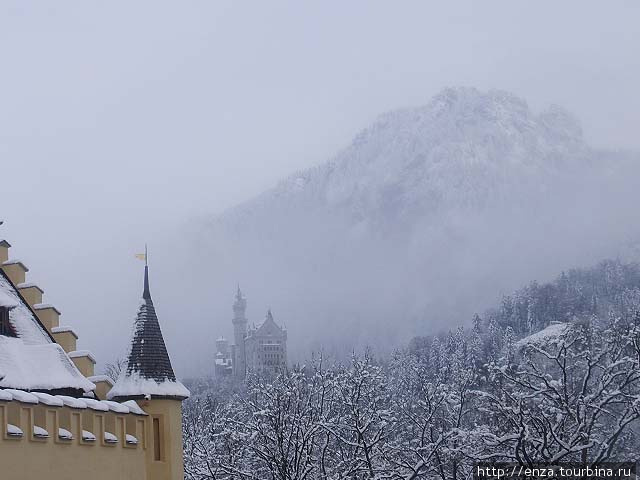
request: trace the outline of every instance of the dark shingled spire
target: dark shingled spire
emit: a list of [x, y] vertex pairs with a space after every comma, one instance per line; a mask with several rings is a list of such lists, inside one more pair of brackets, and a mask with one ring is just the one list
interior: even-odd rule
[[149, 289], [148, 271], [148, 267], [149, 266], [145, 265], [144, 285], [143, 294], [143, 299], [148, 300], [146, 299], [151, 300], [151, 297]]
[[141, 378], [152, 379], [158, 382], [168, 381], [175, 381], [176, 379], [164, 341], [149, 289], [148, 266], [145, 266], [143, 298], [136, 318], [132, 343], [127, 365], [126, 374], [138, 374]]

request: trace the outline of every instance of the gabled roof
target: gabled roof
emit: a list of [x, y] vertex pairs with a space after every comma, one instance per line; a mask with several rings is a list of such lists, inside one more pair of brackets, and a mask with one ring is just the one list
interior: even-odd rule
[[9, 388], [32, 391], [63, 391], [74, 390], [79, 392], [88, 392], [95, 389], [95, 385], [82, 375], [60, 346], [54, 340], [5, 273], [0, 268], [0, 306], [9, 308], [9, 321], [16, 337], [0, 336], [0, 388]]
[[273, 317], [271, 310], [269, 309], [265, 318], [264, 322], [251, 334], [260, 336], [261, 335], [280, 335], [284, 334], [284, 330], [276, 323]]
[[145, 265], [145, 272], [143, 296], [134, 325], [133, 336], [126, 366], [112, 389], [108, 392], [108, 397], [122, 399], [148, 396], [183, 399], [189, 397], [189, 391], [176, 379], [166, 347], [149, 289], [148, 269]]

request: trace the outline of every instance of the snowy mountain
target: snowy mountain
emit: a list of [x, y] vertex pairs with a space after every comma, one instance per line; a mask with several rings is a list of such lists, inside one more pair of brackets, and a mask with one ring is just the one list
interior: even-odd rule
[[[207, 278], [207, 292], [232, 292], [236, 281], [242, 282], [255, 318], [261, 318], [268, 305], [272, 306], [277, 320], [289, 326], [290, 343], [301, 352], [321, 348], [341, 354], [366, 343], [392, 347], [412, 335], [467, 317], [489, 305], [501, 292], [532, 278], [545, 279], [559, 270], [618, 255], [640, 238], [631, 199], [638, 182], [629, 172], [638, 167], [637, 155], [597, 151], [586, 144], [580, 125], [570, 114], [555, 106], [536, 114], [523, 100], [502, 91], [481, 92], [472, 88], [445, 89], [425, 106], [388, 112], [354, 138], [352, 143], [328, 163], [292, 175], [272, 189], [212, 219], [198, 231], [194, 258], [209, 264], [212, 275]], [[220, 306], [214, 328], [225, 329], [228, 313]]]
[[540, 191], [558, 175], [583, 166], [592, 154], [583, 139], [580, 125], [564, 110], [556, 106], [538, 115], [534, 114], [522, 100], [508, 93], [497, 91], [482, 93], [472, 88], [446, 89], [424, 107], [393, 111], [380, 116], [374, 124], [360, 133], [349, 147], [328, 163], [296, 174], [283, 181], [275, 188], [224, 215], [223, 222], [238, 225], [255, 216], [294, 209], [321, 209], [349, 215], [353, 221], [385, 220], [394, 223], [401, 219], [420, 217], [438, 207], [465, 206], [483, 204], [493, 200], [502, 200], [505, 194], [530, 183]]

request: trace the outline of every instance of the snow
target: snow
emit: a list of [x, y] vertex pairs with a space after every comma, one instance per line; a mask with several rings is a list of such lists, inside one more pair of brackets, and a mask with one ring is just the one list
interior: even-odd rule
[[90, 351], [86, 350], [77, 350], [68, 353], [69, 358], [75, 358], [88, 357], [93, 363], [97, 363], [95, 358]]
[[11, 259], [2, 263], [2, 265], [8, 266], [11, 265], [19, 264], [23, 266], [24, 270], [28, 272], [29, 270], [26, 266], [21, 260], [17, 259]]
[[41, 427], [34, 425], [33, 428], [33, 434], [35, 437], [42, 438], [49, 438], [49, 434], [48, 431]]
[[22, 437], [23, 435], [23, 431], [18, 427], [12, 424], [7, 424], [7, 434], [10, 436], [18, 437]]
[[86, 378], [92, 382], [95, 383], [102, 382], [106, 382], [111, 385], [114, 383], [110, 377], [106, 375], [96, 375], [92, 376]]
[[189, 398], [190, 392], [178, 381], [173, 381], [167, 380], [163, 382], [158, 382], [154, 380], [140, 377], [139, 374], [135, 372], [131, 374], [121, 376], [112, 389], [108, 392], [107, 397], [110, 399], [118, 397], [131, 397], [144, 395], [168, 397]]
[[126, 434], [126, 443], [132, 445], [136, 445], [138, 444], [138, 440], [135, 436], [128, 434]]
[[67, 396], [60, 395], [56, 397], [59, 398], [63, 401], [64, 405], [71, 408], [80, 409], [85, 409], [87, 408], [87, 404], [83, 400], [68, 396]]
[[13, 308], [19, 305], [19, 302], [12, 296], [8, 294], [4, 291], [0, 289], [0, 307], [11, 308]]
[[76, 332], [72, 327], [68, 326], [60, 326], [56, 327], [53, 327], [51, 330], [52, 333], [64, 333], [69, 332], [73, 334], [73, 336], [77, 339], [79, 338], [77, 333]]
[[32, 392], [31, 394], [35, 396], [38, 399], [39, 403], [49, 406], [64, 406], [64, 402], [61, 398], [44, 393], [38, 392]]
[[117, 436], [112, 433], [105, 431], [104, 434], [104, 439], [106, 443], [113, 444], [118, 443], [118, 439]]
[[15, 286], [19, 289], [36, 288], [42, 293], [44, 293], [44, 291], [36, 284], [32, 282], [24, 282], [19, 284], [18, 284]]
[[35, 304], [31, 307], [35, 310], [39, 310], [52, 309], [56, 311], [59, 315], [61, 313], [56, 307], [50, 304], [41, 303], [39, 304]]
[[84, 377], [70, 360], [60, 345], [53, 343], [27, 344], [20, 338], [0, 337], [0, 387], [28, 390], [51, 390], [63, 388], [70, 388], [82, 390], [88, 392], [95, 389], [95, 385]]
[[112, 401], [104, 400], [100, 402], [108, 406], [109, 410], [114, 411], [112, 412], [124, 414], [129, 413], [130, 410], [129, 410], [128, 406], [124, 405], [121, 403], [116, 402]]
[[63, 428], [59, 428], [58, 431], [58, 436], [60, 439], [67, 440], [71, 440], [74, 438], [71, 432], [70, 431]]
[[15, 307], [10, 310], [9, 316], [11, 324], [16, 332], [17, 336], [22, 339], [25, 343], [34, 344], [51, 343], [51, 339], [45, 329], [35, 317], [31, 310], [23, 303], [19, 295], [14, 289], [13, 285], [9, 281], [4, 275], [0, 275], [0, 305]]
[[89, 408], [93, 410], [106, 412], [110, 410], [109, 405], [107, 405], [101, 401], [96, 400], [87, 398], [83, 398], [82, 400], [87, 406]]
[[130, 401], [123, 402], [122, 405], [127, 406], [125, 407], [129, 408], [130, 413], [132, 413], [138, 415], [148, 415], [139, 406], [134, 400], [128, 400]]
[[92, 442], [96, 440], [96, 439], [95, 435], [91, 432], [84, 430], [82, 430], [82, 437], [83, 441]]
[[513, 345], [517, 348], [521, 348], [528, 345], [543, 346], [550, 344], [557, 343], [569, 330], [572, 324], [568, 323], [553, 323], [542, 330], [520, 340]]
[[38, 404], [39, 402], [38, 398], [34, 395], [30, 393], [21, 390], [11, 389], [7, 389], [6, 392], [12, 395], [13, 400], [24, 403], [34, 404]]
[[0, 401], [17, 401], [30, 404], [42, 404], [47, 406], [60, 407], [64, 406], [77, 409], [85, 409], [89, 408], [96, 411], [105, 412], [111, 411], [120, 414], [148, 415], [139, 406], [136, 402], [132, 400], [121, 403], [105, 400], [97, 400], [89, 398], [77, 398], [61, 395], [51, 395], [40, 392], [26, 392], [21, 390], [11, 389], [0, 389]]

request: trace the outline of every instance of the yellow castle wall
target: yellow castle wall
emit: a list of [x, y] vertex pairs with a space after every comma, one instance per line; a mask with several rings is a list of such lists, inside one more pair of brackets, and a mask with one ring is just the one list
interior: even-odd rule
[[[2, 468], [2, 478], [28, 479], [45, 478], [49, 480], [71, 480], [79, 478], [88, 478], [95, 480], [184, 480], [183, 470], [181, 416], [181, 402], [173, 400], [154, 400], [139, 403], [149, 415], [120, 414], [90, 410], [26, 404], [15, 401], [0, 403], [0, 464]], [[10, 437], [7, 432], [7, 424], [15, 425], [24, 432], [21, 438]], [[49, 438], [35, 438], [32, 433], [34, 424], [49, 432]], [[58, 437], [58, 428], [69, 430], [74, 436], [73, 440], [63, 440]], [[90, 443], [81, 439], [83, 429], [95, 434], [96, 441]], [[114, 434], [119, 439], [117, 444], [105, 443], [104, 431]], [[125, 441], [127, 432], [138, 439], [138, 445], [128, 445]], [[156, 420], [158, 428], [153, 428]]]
[[[2, 465], [2, 478], [66, 480], [81, 478], [96, 480], [110, 479], [135, 480], [147, 479], [145, 456], [147, 447], [143, 444], [147, 422], [146, 417], [129, 415], [122, 416], [98, 413], [61, 407], [30, 406], [13, 402], [0, 405], [0, 465]], [[130, 422], [133, 428], [130, 432], [140, 440], [138, 446], [129, 446], [124, 444], [127, 422], [126, 417], [134, 417], [138, 421]], [[24, 432], [23, 438], [12, 438], [7, 435], [7, 423], [17, 424]], [[34, 438], [31, 434], [35, 422], [49, 432], [50, 438], [44, 439]], [[114, 445], [104, 443], [104, 432], [108, 424], [120, 441]], [[69, 441], [59, 439], [57, 434], [59, 425], [72, 432], [74, 439]], [[81, 441], [83, 427], [96, 435], [96, 441], [90, 443]]]
[[[141, 407], [149, 414], [151, 424], [148, 432], [152, 439], [159, 435], [159, 451], [154, 448], [147, 456], [147, 469], [150, 479], [159, 480], [184, 480], [182, 427], [182, 407], [180, 401], [172, 400], [161, 400], [155, 399], [147, 402], [140, 402]], [[153, 427], [154, 418], [158, 423], [158, 431]], [[159, 454], [160, 459], [156, 460]]]

